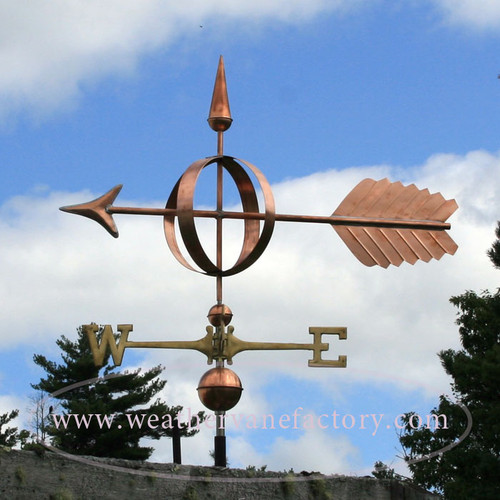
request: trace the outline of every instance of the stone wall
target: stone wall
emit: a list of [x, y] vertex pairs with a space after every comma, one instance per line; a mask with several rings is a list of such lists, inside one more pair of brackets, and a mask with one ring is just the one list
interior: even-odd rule
[[100, 499], [184, 499], [189, 500], [218, 499], [229, 500], [233, 499], [258, 500], [284, 499], [387, 500], [432, 500], [439, 498], [409, 484], [390, 480], [380, 480], [370, 477], [329, 476], [300, 474], [288, 475], [281, 473], [209, 467], [161, 464], [112, 459], [97, 459], [89, 457], [67, 457], [47, 451], [39, 454], [32, 451], [0, 450], [0, 498], [18, 500], [51, 499], [55, 500]]

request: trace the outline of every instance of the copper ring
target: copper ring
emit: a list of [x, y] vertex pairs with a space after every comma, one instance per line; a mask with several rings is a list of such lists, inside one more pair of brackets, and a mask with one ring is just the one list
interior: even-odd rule
[[[247, 172], [234, 158], [227, 156], [217, 156], [196, 161], [190, 165], [177, 182], [168, 199], [166, 207], [176, 211], [181, 236], [188, 253], [201, 270], [195, 269], [183, 256], [178, 245], [175, 232], [175, 215], [164, 215], [164, 228], [168, 246], [178, 261], [188, 269], [211, 276], [228, 276], [236, 274], [250, 267], [262, 254], [270, 241], [274, 227], [275, 219], [275, 206], [271, 188], [266, 178], [258, 168], [243, 160], [237, 160], [246, 166], [256, 177], [264, 197], [265, 215], [263, 227], [261, 233], [259, 220], [251, 219], [244, 219], [244, 239], [239, 257], [233, 267], [224, 270], [215, 265], [202, 248], [196, 229], [193, 211], [193, 202], [196, 183], [201, 171], [206, 167], [214, 163], [222, 165], [231, 176], [235, 183], [240, 196], [243, 212], [247, 213], [259, 213], [259, 207], [257, 197], [254, 186]], [[223, 217], [222, 213], [217, 217]]]

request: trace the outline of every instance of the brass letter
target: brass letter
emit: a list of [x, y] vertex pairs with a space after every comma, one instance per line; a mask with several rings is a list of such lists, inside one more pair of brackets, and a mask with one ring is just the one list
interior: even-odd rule
[[323, 334], [331, 334], [338, 335], [340, 340], [345, 340], [347, 337], [347, 328], [343, 327], [309, 327], [309, 333], [314, 335], [313, 352], [313, 359], [308, 361], [308, 367], [346, 367], [347, 363], [347, 356], [343, 355], [338, 356], [337, 360], [323, 360], [321, 357], [321, 352], [329, 350], [329, 344], [320, 342]]
[[91, 324], [89, 325], [82, 325], [82, 327], [87, 334], [95, 365], [99, 367], [103, 366], [104, 358], [106, 354], [108, 345], [110, 349], [115, 366], [120, 366], [123, 358], [124, 351], [127, 345], [128, 336], [129, 332], [133, 330], [133, 325], [129, 324], [124, 324], [116, 325], [121, 334], [118, 343], [116, 343], [111, 325], [105, 325], [103, 329], [100, 344], [97, 340], [97, 334], [99, 329], [96, 324]]

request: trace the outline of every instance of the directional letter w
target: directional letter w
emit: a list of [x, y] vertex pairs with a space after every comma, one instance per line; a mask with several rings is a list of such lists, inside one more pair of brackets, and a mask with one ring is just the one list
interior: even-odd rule
[[103, 366], [108, 347], [108, 345], [115, 365], [120, 367], [123, 357], [124, 351], [128, 343], [128, 333], [133, 330], [133, 325], [129, 324], [125, 324], [117, 325], [117, 329], [121, 334], [117, 344], [111, 325], [105, 325], [102, 330], [100, 343], [97, 337], [99, 329], [98, 325], [94, 324], [89, 325], [82, 325], [83, 330], [86, 332], [94, 360], [94, 364], [99, 367]]

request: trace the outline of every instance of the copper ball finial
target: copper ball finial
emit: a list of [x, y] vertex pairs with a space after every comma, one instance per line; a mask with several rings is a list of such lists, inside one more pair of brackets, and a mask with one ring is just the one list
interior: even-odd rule
[[226, 326], [230, 323], [233, 316], [231, 309], [227, 305], [221, 304], [217, 304], [212, 306], [207, 316], [209, 321], [212, 326], [218, 327], [223, 325]]
[[197, 390], [201, 402], [209, 409], [213, 411], [227, 411], [234, 407], [240, 399], [243, 388], [240, 380], [236, 373], [229, 369], [224, 367], [216, 367], [206, 372], [200, 379]]
[[222, 56], [220, 56], [219, 62], [210, 109], [208, 120], [209, 125], [215, 132], [224, 132], [232, 125], [232, 119], [229, 104], [225, 74], [224, 62]]

